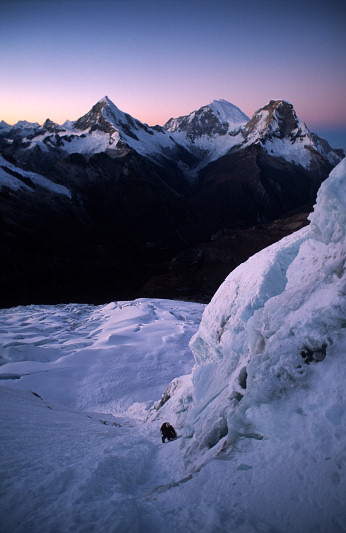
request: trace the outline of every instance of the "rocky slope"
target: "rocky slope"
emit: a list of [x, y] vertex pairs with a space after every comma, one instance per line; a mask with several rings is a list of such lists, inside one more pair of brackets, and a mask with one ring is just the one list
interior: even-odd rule
[[212, 235], [211, 239], [206, 242], [201, 243], [181, 252], [170, 261], [159, 265], [157, 271], [145, 284], [137, 294], [145, 294], [149, 297], [168, 298], [208, 303], [230, 272], [250, 257], [264, 248], [308, 224], [308, 218], [309, 210], [307, 205], [302, 208], [270, 223], [254, 225], [248, 228], [226, 229]]

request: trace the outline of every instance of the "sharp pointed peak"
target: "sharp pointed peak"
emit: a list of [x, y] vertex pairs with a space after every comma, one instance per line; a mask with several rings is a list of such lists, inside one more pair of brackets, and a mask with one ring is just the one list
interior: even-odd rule
[[97, 104], [101, 104], [100, 103], [108, 105], [114, 105], [114, 104], [110, 98], [106, 95], [98, 101]]
[[11, 127], [10, 125], [3, 120], [1, 120], [0, 123], [0, 128], [7, 128]]
[[46, 130], [52, 133], [64, 130], [64, 128], [55, 122], [48, 118], [47, 118], [43, 124], [42, 128], [43, 127]]
[[112, 100], [111, 100], [107, 95], [102, 98], [93, 106], [91, 111], [104, 113], [106, 110], [106, 114], [109, 111], [119, 117], [120, 115], [123, 116], [124, 112], [116, 106]]
[[44, 123], [43, 126], [53, 125], [57, 125], [57, 123], [56, 123], [49, 118], [47, 118]]
[[102, 108], [100, 109], [105, 108], [107, 107], [114, 110], [121, 111], [110, 98], [106, 95], [97, 102], [93, 107]]
[[84, 130], [90, 128], [94, 130], [97, 129], [108, 133], [112, 133], [119, 129], [124, 131], [130, 128], [137, 128], [141, 123], [117, 107], [108, 96], [104, 96], [83, 116], [73, 123], [73, 128]]

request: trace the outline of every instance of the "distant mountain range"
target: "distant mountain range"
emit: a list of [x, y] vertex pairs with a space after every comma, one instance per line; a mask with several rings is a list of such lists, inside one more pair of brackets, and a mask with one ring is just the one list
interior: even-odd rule
[[[311, 208], [320, 184], [344, 155], [342, 150], [332, 149], [327, 142], [311, 132], [297, 116], [292, 105], [282, 100], [272, 100], [250, 119], [238, 108], [225, 100], [216, 100], [185, 116], [170, 119], [164, 126], [150, 127], [118, 109], [106, 96], [95, 104], [89, 112], [75, 121], [59, 125], [47, 119], [43, 125], [21, 121], [12, 126], [0, 121], [0, 243], [3, 260], [1, 266], [1, 305], [13, 305], [18, 303], [72, 301], [102, 302], [141, 295], [141, 286], [156, 288], [149, 280], [173, 270], [171, 259], [209, 239], [218, 232], [234, 231], [265, 224], [292, 211]], [[210, 295], [189, 292], [189, 288], [176, 286], [177, 296], [185, 291], [185, 297], [205, 299]]]

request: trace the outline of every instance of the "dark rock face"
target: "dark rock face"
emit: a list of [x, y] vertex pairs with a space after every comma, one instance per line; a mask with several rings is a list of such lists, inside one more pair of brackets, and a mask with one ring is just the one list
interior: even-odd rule
[[[305, 224], [306, 212], [313, 205], [318, 188], [334, 165], [326, 155], [331, 148], [323, 144], [321, 151], [313, 148], [310, 168], [268, 153], [262, 142], [271, 136], [299, 141], [299, 124], [291, 104], [272, 101], [265, 109], [267, 125], [254, 143], [246, 143], [261, 121], [255, 115], [242, 131], [245, 144], [236, 146], [223, 156], [201, 169], [194, 184], [188, 178], [188, 172], [199, 164], [198, 153], [178, 143], [160, 128], [150, 128], [120, 111], [105, 98], [67, 130], [47, 119], [43, 126], [34, 125], [0, 129], [0, 150], [3, 156], [0, 171], [7, 178], [0, 185], [0, 306], [11, 306], [19, 304], [71, 302], [103, 303], [118, 299], [131, 299], [139, 296], [166, 297], [207, 301], [230, 271], [260, 249]], [[178, 119], [174, 124], [191, 138], [197, 138], [201, 131], [224, 136], [229, 125], [216, 119], [205, 107], [195, 113], [193, 120]], [[70, 153], [66, 147], [98, 130], [108, 138], [117, 131], [120, 136], [115, 148], [105, 143], [107, 148], [96, 153]], [[146, 157], [136, 152], [129, 140], [144, 135], [158, 143], [156, 134], [171, 138], [161, 149], [156, 144], [152, 154]], [[273, 223], [275, 219], [297, 208], [305, 217]], [[60, 192], [53, 186], [64, 186], [69, 192], [69, 196]], [[30, 171], [39, 174], [38, 178], [30, 178]]]
[[74, 128], [77, 130], [83, 130], [91, 129], [95, 130], [97, 129], [106, 133], [112, 134], [116, 131], [114, 126], [110, 122], [106, 120], [102, 113], [102, 109], [105, 107], [106, 103], [105, 101], [100, 101], [92, 107], [92, 109], [85, 115], [79, 118], [74, 124]]
[[[267, 115], [265, 119], [265, 129], [268, 135], [272, 134], [281, 139], [285, 137], [291, 136], [293, 131], [297, 130], [297, 136], [299, 136], [299, 123], [292, 104], [279, 100], [278, 101], [272, 100], [265, 106], [255, 113], [255, 114], [244, 129], [245, 137], [250, 132], [257, 129], [262, 118], [263, 112], [267, 112]], [[274, 122], [277, 124], [274, 132], [270, 132], [270, 125]]]
[[198, 182], [191, 194], [190, 200], [191, 216], [211, 234], [226, 227], [244, 227], [273, 220], [281, 215], [306, 204], [313, 205], [320, 184], [328, 175], [333, 166], [324, 161], [316, 172], [311, 172], [298, 165], [293, 165], [282, 159], [269, 156], [261, 146], [257, 144], [238, 151], [232, 151], [223, 157], [205, 167], [200, 173]]
[[47, 131], [51, 133], [56, 133], [61, 131], [65, 131], [64, 128], [57, 124], [52, 121], [48, 118], [44, 123], [42, 129], [44, 130], [42, 131]]
[[147, 264], [153, 266], [161, 261], [166, 261], [186, 244], [184, 227], [191, 227], [179, 201], [179, 194], [172, 189], [169, 172], [163, 173], [161, 169], [146, 159], [130, 152], [123, 157], [114, 160], [105, 154], [98, 154], [87, 160], [78, 154], [56, 161], [50, 171], [50, 176], [53, 180], [58, 177], [72, 193], [72, 200], [43, 189], [13, 191], [3, 186], [1, 192], [0, 216], [1, 232], [0, 244], [2, 255], [0, 289], [2, 306], [34, 303], [71, 301], [98, 302], [131, 298], [145, 281], [147, 274]]
[[168, 298], [208, 303], [216, 291], [231, 271], [250, 257], [261, 250], [293, 232], [298, 230], [308, 224], [307, 218], [309, 211], [309, 206], [302, 206], [301, 210], [267, 224], [260, 224], [247, 228], [239, 229], [227, 229], [214, 234], [209, 241], [199, 244], [180, 253], [169, 262], [160, 264], [160, 270], [149, 279], [137, 294], [141, 296]]

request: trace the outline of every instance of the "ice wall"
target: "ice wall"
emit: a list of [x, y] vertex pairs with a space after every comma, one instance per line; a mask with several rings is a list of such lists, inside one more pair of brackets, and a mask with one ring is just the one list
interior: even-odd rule
[[[311, 225], [258, 253], [232, 272], [221, 286], [205, 310], [199, 330], [190, 343], [196, 362], [193, 377], [194, 392], [192, 406], [185, 422], [185, 428], [189, 453], [219, 453], [228, 449], [241, 438], [265, 439], [274, 429], [269, 430], [263, 416], [263, 405], [270, 409], [266, 416], [275, 416], [281, 405], [290, 405], [293, 410], [303, 408], [302, 414], [308, 417], [314, 429], [307, 437], [313, 439], [318, 427], [324, 428], [329, 413], [339, 413], [339, 418], [344, 416], [345, 395], [341, 369], [345, 369], [344, 355], [346, 318], [345, 293], [346, 163], [344, 159], [331, 173], [320, 189], [314, 211], [310, 216]], [[312, 414], [304, 413], [304, 398], [314, 404], [322, 393], [321, 389], [334, 391], [322, 401], [321, 409]], [[339, 440], [334, 432], [327, 437], [333, 442]]]

